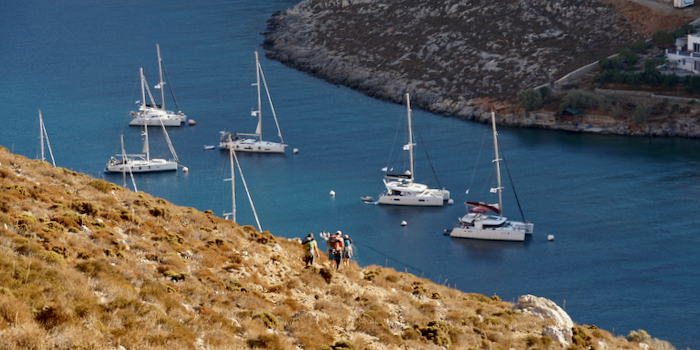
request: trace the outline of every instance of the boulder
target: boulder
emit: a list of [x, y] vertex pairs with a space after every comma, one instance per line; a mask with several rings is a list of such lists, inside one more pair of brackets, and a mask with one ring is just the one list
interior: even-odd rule
[[572, 339], [572, 330], [574, 324], [569, 315], [564, 310], [551, 300], [544, 298], [531, 295], [524, 295], [519, 297], [518, 302], [513, 308], [522, 312], [528, 314], [544, 319], [549, 319], [555, 322], [556, 326], [546, 326], [542, 331], [543, 334], [561, 343], [566, 347]]

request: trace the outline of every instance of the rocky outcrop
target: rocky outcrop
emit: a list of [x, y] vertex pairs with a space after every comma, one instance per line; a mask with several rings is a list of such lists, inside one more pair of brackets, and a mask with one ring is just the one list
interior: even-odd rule
[[[337, 85], [344, 85], [378, 99], [402, 104], [405, 92], [410, 92], [413, 106], [437, 114], [484, 122], [492, 109], [496, 111], [498, 123], [519, 127], [539, 127], [570, 130], [570, 125], [540, 125], [527, 118], [514, 101], [518, 91], [539, 86], [556, 80], [579, 68], [616, 52], [664, 24], [670, 27], [685, 20], [670, 13], [650, 13], [648, 8], [630, 1], [562, 0], [510, 0], [495, 2], [456, 0], [437, 1], [405, 0], [306, 0], [285, 11], [277, 13], [270, 19], [264, 42], [267, 57]], [[627, 122], [601, 131], [609, 134], [634, 135], [700, 137], [698, 127], [672, 121], [639, 126]]]
[[555, 325], [549, 325], [544, 327], [542, 331], [543, 334], [562, 344], [566, 347], [572, 339], [572, 330], [574, 323], [566, 312], [552, 301], [548, 299], [531, 295], [523, 295], [518, 299], [518, 303], [513, 308], [522, 312], [528, 314], [544, 319], [548, 319], [554, 321]]
[[462, 0], [435, 1], [407, 0], [392, 1], [380, 0], [307, 0], [271, 18], [265, 40], [266, 56], [339, 85], [344, 85], [359, 90], [372, 97], [400, 103], [405, 92], [410, 92], [415, 106], [435, 113], [470, 118], [476, 113], [475, 98], [512, 99], [519, 90], [540, 85], [602, 57], [606, 56], [640, 38], [627, 20], [610, 5], [591, 0], [512, 0], [496, 2], [477, 2]]

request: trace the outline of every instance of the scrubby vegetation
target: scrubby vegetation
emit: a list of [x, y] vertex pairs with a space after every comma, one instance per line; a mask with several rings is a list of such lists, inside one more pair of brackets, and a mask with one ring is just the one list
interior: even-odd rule
[[359, 267], [355, 264], [335, 271], [324, 257], [316, 268], [305, 268], [301, 258], [303, 254], [299, 239], [285, 239], [212, 216], [211, 212], [178, 207], [160, 199], [36, 161], [11, 154], [0, 146], [0, 335], [0, 349], [31, 349], [141, 349], [331, 349], [336, 350], [373, 349], [579, 349], [589, 348], [640, 349], [639, 342], [653, 343], [652, 337], [616, 337], [593, 326], [575, 326], [572, 342], [566, 346], [543, 335], [542, 328], [554, 322], [512, 310], [513, 304], [496, 297], [469, 294], [405, 273], [378, 266]]

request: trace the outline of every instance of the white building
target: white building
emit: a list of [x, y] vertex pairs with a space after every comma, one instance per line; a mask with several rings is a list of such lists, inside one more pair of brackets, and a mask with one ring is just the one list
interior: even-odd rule
[[691, 72], [695, 74], [700, 74], [700, 33], [690, 34], [686, 36], [677, 38], [676, 41], [676, 49], [666, 49], [665, 54], [667, 60], [672, 63], [676, 64], [677, 68]]

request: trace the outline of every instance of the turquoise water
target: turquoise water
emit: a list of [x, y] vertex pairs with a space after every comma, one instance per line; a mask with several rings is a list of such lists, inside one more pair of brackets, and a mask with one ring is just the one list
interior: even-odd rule
[[[491, 157], [489, 126], [413, 111], [420, 134], [415, 172], [419, 181], [436, 186], [423, 148], [427, 148], [442, 186], [450, 190], [456, 204], [440, 208], [409, 208], [366, 205], [358, 199], [366, 194], [375, 197], [383, 190], [381, 168], [387, 165], [398, 123], [405, 118], [405, 107], [374, 100], [346, 88], [334, 86], [260, 57], [288, 149], [287, 155], [239, 154], [239, 159], [263, 228], [280, 237], [301, 237], [309, 232], [341, 230], [354, 238], [358, 263], [389, 266], [459, 288], [512, 301], [527, 293], [550, 298], [565, 308], [577, 324], [593, 324], [622, 336], [631, 330], [646, 329], [652, 336], [671, 341], [677, 348], [697, 348], [699, 307], [695, 297], [700, 289], [697, 212], [700, 190], [699, 140], [615, 137], [499, 127], [500, 141], [527, 219], [535, 223], [535, 234], [524, 243], [489, 242], [453, 239], [443, 235], [464, 213], [465, 190], [474, 195], [483, 190], [483, 171], [472, 172], [478, 156], [488, 161]], [[140, 151], [140, 129], [126, 125], [139, 97], [138, 70], [141, 66], [151, 86], [157, 83], [156, 43], [160, 44], [161, 54], [180, 108], [198, 124], [168, 130], [182, 163], [190, 172], [135, 175], [137, 188], [180, 205], [222, 213], [230, 210], [227, 153], [202, 150], [203, 145], [217, 144], [220, 130], [253, 131], [256, 122], [251, 116], [254, 50], [260, 51], [267, 20], [273, 12], [293, 6], [296, 1], [219, 1], [197, 4], [187, 1], [155, 1], [146, 9], [143, 2], [75, 1], [67, 3], [10, 0], [0, 3], [0, 112], [3, 122], [0, 145], [33, 159], [39, 155], [37, 110], [41, 108], [57, 165], [122, 184], [122, 176], [102, 173], [108, 157], [120, 152], [119, 135], [124, 132], [127, 152]], [[237, 217], [240, 224], [256, 224], [239, 181]], [[160, 130], [153, 128], [150, 136], [153, 155], [168, 156]], [[505, 215], [520, 219], [512, 193], [505, 194]], [[275, 125], [265, 109], [263, 131], [273, 139]], [[555, 236], [553, 243], [546, 240], [548, 233]]]

